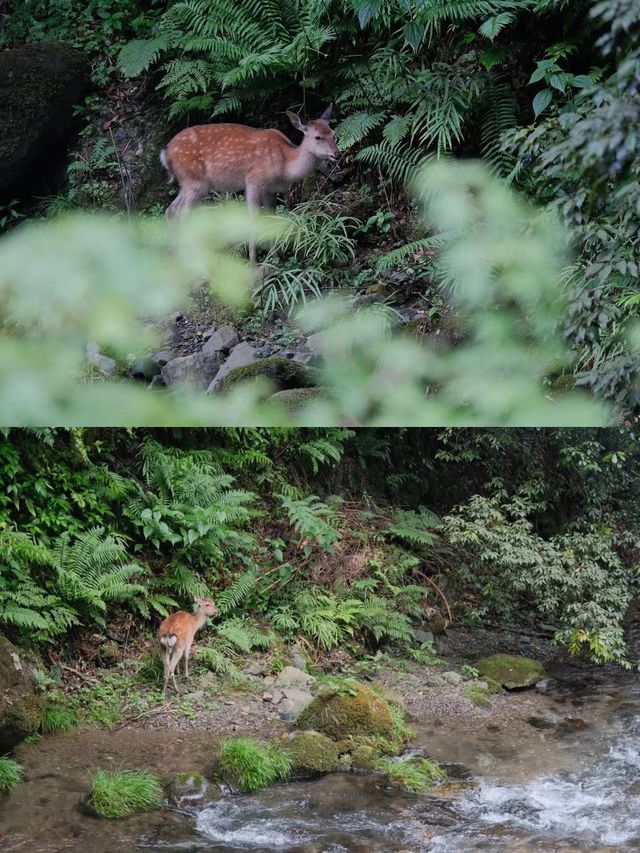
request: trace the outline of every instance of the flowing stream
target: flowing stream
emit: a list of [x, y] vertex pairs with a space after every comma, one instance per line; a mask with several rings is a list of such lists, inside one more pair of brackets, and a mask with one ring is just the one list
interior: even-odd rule
[[[561, 851], [640, 851], [640, 686], [635, 677], [607, 679], [606, 675], [597, 683], [560, 683], [560, 692], [596, 721], [581, 730], [579, 718], [569, 718], [575, 725], [564, 723], [552, 730], [551, 722], [544, 736], [549, 764], [563, 767], [542, 773], [538, 762], [533, 776], [526, 778], [521, 765], [478, 756], [491, 770], [424, 798], [385, 787], [377, 777], [339, 773], [316, 781], [280, 786], [252, 796], [228, 796], [188, 814], [200, 841], [188, 849], [225, 852], [241, 850], [262, 851], [278, 850], [299, 853], [346, 853], [352, 851], [431, 851], [435, 853], [454, 853], [472, 850], [505, 851], [520, 850]], [[451, 776], [460, 775], [460, 768], [452, 767]]]

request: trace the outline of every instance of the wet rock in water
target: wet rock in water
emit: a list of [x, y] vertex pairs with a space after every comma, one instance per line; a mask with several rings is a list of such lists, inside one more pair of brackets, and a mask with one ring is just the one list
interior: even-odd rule
[[21, 652], [5, 638], [0, 635], [0, 755], [4, 755], [28, 735], [37, 731], [41, 723], [43, 708], [43, 696], [37, 689], [31, 674], [31, 668]]
[[196, 772], [184, 772], [176, 774], [170, 785], [168, 794], [171, 802], [177, 806], [182, 806], [191, 805], [202, 802], [205, 798], [209, 788], [209, 784], [203, 775]]
[[208, 353], [222, 352], [227, 353], [238, 344], [238, 335], [235, 329], [229, 325], [224, 325], [211, 333], [203, 347], [201, 352]]
[[294, 770], [294, 776], [301, 777], [313, 776], [337, 771], [340, 766], [338, 747], [336, 743], [326, 736], [318, 732], [308, 731], [295, 733], [289, 741], [283, 746], [283, 750], [291, 759]]
[[555, 728], [556, 723], [552, 720], [546, 717], [532, 716], [527, 718], [527, 722], [534, 727], [542, 730]]
[[106, 375], [111, 376], [117, 372], [117, 363], [113, 358], [103, 355], [100, 351], [98, 344], [94, 342], [89, 342], [86, 347], [86, 355], [87, 361]]
[[479, 661], [476, 666], [481, 675], [497, 682], [502, 686], [510, 690], [524, 688], [532, 686], [538, 682], [544, 674], [544, 668], [542, 664], [530, 658], [503, 654], [497, 654]]
[[543, 695], [553, 695], [558, 690], [558, 683], [556, 679], [549, 677], [545, 677], [535, 683], [535, 690]]
[[206, 390], [208, 394], [213, 393], [219, 390], [222, 383], [227, 377], [231, 371], [237, 368], [246, 367], [253, 363], [256, 359], [256, 348], [245, 341], [236, 345], [231, 351], [228, 359], [219, 368]]
[[81, 102], [89, 83], [90, 68], [86, 56], [80, 51], [62, 44], [39, 42], [0, 51], [0, 103], [2, 107], [2, 133], [0, 137], [0, 193], [23, 180], [33, 182], [34, 174], [50, 172], [74, 127], [74, 107]]
[[557, 729], [559, 734], [570, 734], [586, 730], [589, 726], [585, 719], [568, 717], [559, 722]]
[[149, 356], [142, 356], [135, 359], [129, 367], [129, 373], [135, 380], [151, 382], [155, 376], [161, 374], [162, 366], [156, 359]]
[[443, 673], [442, 672], [442, 677], [445, 682], [453, 686], [456, 686], [462, 683], [463, 679], [462, 675], [460, 673], [453, 671], [448, 671]]
[[218, 372], [222, 363], [222, 357], [221, 353], [206, 354], [201, 352], [173, 359], [162, 368], [161, 374], [166, 386], [183, 385], [206, 390], [212, 380]]

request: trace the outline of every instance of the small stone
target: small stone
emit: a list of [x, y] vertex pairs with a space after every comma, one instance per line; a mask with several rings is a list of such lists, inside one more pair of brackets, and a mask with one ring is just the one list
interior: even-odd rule
[[434, 643], [434, 636], [433, 632], [418, 629], [414, 631], [414, 636], [417, 643], [422, 644]]
[[87, 361], [106, 375], [112, 375], [116, 373], [117, 369], [117, 362], [113, 359], [102, 354], [98, 346], [95, 342], [88, 342], [86, 349], [86, 353]]
[[273, 698], [273, 693], [272, 693], [268, 691], [264, 691], [262, 695], [262, 700], [265, 702], [272, 702]]
[[284, 695], [282, 691], [275, 689], [272, 694], [272, 698], [271, 700], [272, 704], [279, 704], [284, 697]]
[[267, 662], [263, 659], [257, 659], [249, 662], [241, 671], [245, 674], [255, 676], [261, 676], [265, 674], [267, 667]]
[[271, 686], [275, 684], [275, 677], [270, 675], [264, 677], [263, 682], [266, 686]]
[[445, 682], [453, 686], [457, 686], [463, 681], [463, 677], [460, 673], [453, 671], [447, 671], [442, 674], [442, 678], [443, 678]]
[[426, 685], [429, 687], [439, 688], [443, 687], [447, 683], [443, 677], [439, 675], [432, 675], [426, 679]]

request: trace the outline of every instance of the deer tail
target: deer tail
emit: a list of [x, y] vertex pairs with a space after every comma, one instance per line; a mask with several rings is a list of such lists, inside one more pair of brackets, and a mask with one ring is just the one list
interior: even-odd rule
[[166, 148], [165, 148], [160, 151], [160, 155], [159, 155], [161, 163], [168, 175], [168, 183], [174, 183], [175, 178], [174, 174], [168, 162]]
[[167, 632], [160, 637], [159, 641], [161, 645], [165, 646], [168, 650], [172, 650], [175, 646], [177, 642], [177, 635]]

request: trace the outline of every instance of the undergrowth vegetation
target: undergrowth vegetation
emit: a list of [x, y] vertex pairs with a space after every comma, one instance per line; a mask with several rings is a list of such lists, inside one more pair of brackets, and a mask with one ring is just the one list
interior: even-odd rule
[[139, 811], [144, 811], [161, 807], [163, 802], [162, 783], [157, 775], [148, 770], [123, 770], [109, 771], [99, 768], [91, 776], [92, 788], [89, 803], [98, 815], [108, 818], [121, 818]]
[[[284, 642], [301, 641], [311, 659], [347, 651], [356, 656], [360, 673], [390, 652], [427, 664], [437, 660], [416, 629], [462, 621], [472, 625], [540, 621], [554, 626], [558, 642], [599, 662], [626, 660], [623, 616], [638, 593], [636, 516], [638, 451], [636, 433], [624, 430], [496, 431], [355, 431], [331, 428], [298, 431], [253, 429], [182, 431], [171, 437], [160, 431], [11, 431], [0, 445], [0, 455], [12, 462], [0, 471], [4, 494], [12, 496], [0, 509], [0, 626], [13, 641], [71, 655], [88, 641], [96, 660], [120, 660], [106, 634], [115, 623], [149, 630], [172, 609], [191, 608], [195, 596], [212, 595], [221, 613], [201, 636], [194, 662], [242, 686], [241, 660], [251, 652], [267, 653], [276, 673]], [[50, 688], [42, 731], [64, 731], [81, 718], [113, 726], [119, 721], [124, 699], [132, 714], [138, 712], [131, 681], [159, 684], [158, 660], [148, 654], [125, 678], [117, 671], [88, 687], [67, 715]], [[52, 467], [63, 473], [55, 491], [40, 488], [42, 472]], [[100, 511], [85, 518], [84, 507], [93, 503]], [[67, 519], [72, 533], [58, 533]]]

